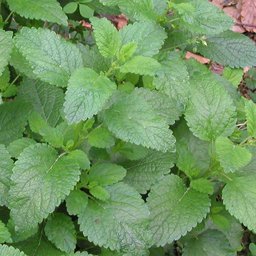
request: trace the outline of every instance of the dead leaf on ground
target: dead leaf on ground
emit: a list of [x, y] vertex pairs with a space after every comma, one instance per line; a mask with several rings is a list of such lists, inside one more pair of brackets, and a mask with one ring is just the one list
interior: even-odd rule
[[210, 61], [210, 59], [206, 58], [201, 56], [188, 51], [187, 52], [185, 58], [188, 59], [192, 58], [196, 60], [202, 64], [208, 64]]
[[248, 32], [256, 32], [256, 1], [254, 0], [242, 0], [241, 20], [241, 21], [243, 24], [243, 25]]

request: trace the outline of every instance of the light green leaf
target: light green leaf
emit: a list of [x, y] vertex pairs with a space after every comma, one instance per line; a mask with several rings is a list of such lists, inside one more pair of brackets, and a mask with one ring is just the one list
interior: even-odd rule
[[23, 137], [23, 138], [16, 140], [15, 140], [9, 144], [9, 146], [7, 148], [11, 156], [17, 158], [24, 149], [29, 146], [32, 145], [36, 144], [36, 141], [30, 138]]
[[77, 149], [75, 150], [70, 152], [69, 155], [80, 167], [81, 169], [85, 170], [90, 168], [90, 161], [87, 155], [84, 151]]
[[109, 58], [115, 56], [120, 47], [120, 36], [117, 30], [111, 22], [105, 18], [101, 19], [95, 17], [90, 19], [94, 30], [94, 34], [97, 46], [98, 46], [100, 52], [104, 57]]
[[8, 229], [2, 221], [0, 221], [0, 243], [10, 243], [12, 242], [11, 235]]
[[151, 214], [150, 217], [150, 224], [149, 229], [152, 234], [152, 240], [156, 246], [163, 246], [166, 244], [178, 239], [183, 236], [205, 218], [210, 209], [210, 202], [208, 195], [199, 192], [191, 188], [186, 188], [181, 178], [175, 175], [171, 175], [165, 177], [151, 188], [147, 202]]
[[69, 253], [74, 251], [76, 247], [76, 232], [74, 224], [71, 218], [68, 216], [62, 213], [54, 213], [53, 216], [49, 217], [48, 219], [44, 230], [47, 237], [56, 247], [65, 252]]
[[243, 69], [232, 69], [228, 67], [226, 67], [223, 72], [223, 77], [226, 79], [236, 88], [238, 87], [243, 78]]
[[148, 22], [136, 22], [134, 23], [129, 25], [120, 30], [121, 39], [122, 41], [122, 45], [124, 45], [132, 42], [136, 43], [137, 47], [135, 54], [147, 57], [151, 57], [157, 54], [161, 48], [167, 36], [163, 28], [160, 26], [154, 23]]
[[256, 176], [249, 174], [246, 176], [236, 177], [232, 177], [227, 183], [223, 190], [222, 195], [223, 201], [226, 208], [230, 213], [232, 215], [251, 230], [256, 233], [256, 220], [255, 216], [256, 206], [256, 199], [255, 201], [256, 195]]
[[219, 231], [215, 230], [208, 230], [195, 237], [196, 238], [191, 238], [185, 242], [183, 253], [184, 256], [218, 256], [235, 256], [236, 252], [232, 249], [227, 239], [224, 234]]
[[18, 13], [19, 15], [29, 19], [35, 19], [45, 21], [53, 22], [62, 25], [66, 26], [68, 25], [67, 21], [67, 17], [64, 13], [58, 1], [56, 0], [36, 0], [38, 1], [30, 0], [22, 0], [22, 2], [19, 0], [7, 0], [9, 6], [11, 10], [12, 11]]
[[54, 32], [47, 29], [39, 28], [39, 29], [23, 27], [20, 32], [15, 38], [16, 46], [22, 55], [27, 59], [31, 66], [36, 77], [44, 81], [56, 86], [66, 87], [71, 74], [75, 70], [83, 65], [81, 54], [79, 50], [76, 46], [62, 38]]
[[[175, 140], [170, 129], [168, 127], [165, 112], [159, 111], [159, 109], [155, 109], [155, 104], [152, 106], [152, 99], [154, 94], [158, 98], [157, 92], [151, 92], [148, 90], [140, 88], [142, 89], [136, 89], [130, 94], [121, 94], [116, 98], [114, 103], [104, 114], [104, 120], [109, 130], [119, 138], [127, 142], [130, 142], [135, 144], [165, 152], [169, 150], [174, 150]], [[148, 97], [149, 101], [146, 101]]]
[[252, 153], [251, 155], [250, 151], [243, 147], [242, 146], [233, 144], [228, 138], [222, 137], [218, 137], [215, 143], [216, 147], [216, 151], [217, 157], [220, 162], [221, 165], [226, 173], [230, 172], [234, 172], [249, 164], [252, 158]]
[[29, 105], [28, 105], [23, 102], [17, 101], [11, 101], [0, 105], [0, 144], [4, 144], [7, 145], [11, 142], [17, 139], [22, 137], [22, 134], [25, 129], [25, 127], [29, 113], [30, 113]]
[[242, 34], [237, 33], [230, 31], [226, 31], [222, 33], [215, 36], [209, 37], [207, 40], [207, 46], [202, 45], [198, 47], [198, 51], [203, 55], [208, 58], [218, 63], [232, 67], [237, 67], [254, 66], [256, 65], [256, 61], [255, 57], [256, 53], [256, 47], [254, 42], [246, 36]]
[[202, 193], [211, 194], [209, 195], [213, 194], [214, 190], [213, 183], [212, 183], [208, 180], [204, 178], [200, 178], [198, 179], [192, 180], [190, 184], [191, 188], [192, 188], [197, 191]]
[[79, 5], [79, 9], [81, 16], [83, 16], [85, 18], [89, 18], [93, 17], [94, 11], [93, 9], [86, 5], [82, 4]]
[[150, 149], [148, 149], [142, 146], [134, 144], [127, 142], [121, 142], [117, 145], [118, 148], [118, 152], [126, 158], [130, 160], [138, 160], [144, 158], [150, 151]]
[[13, 48], [12, 35], [13, 35], [12, 32], [8, 31], [3, 31], [5, 30], [0, 29], [0, 46], [1, 44], [0, 53], [0, 76], [1, 76], [5, 68], [6, 67], [11, 56], [12, 48]]
[[166, 174], [170, 172], [170, 170], [174, 165], [175, 158], [173, 153], [168, 152], [164, 153], [156, 151], [151, 151], [147, 156], [139, 160], [135, 161], [125, 162], [124, 165], [127, 171], [126, 177], [124, 178], [124, 182], [136, 188], [137, 191], [142, 194], [145, 194], [151, 187], [155, 183]]
[[148, 75], [152, 76], [159, 70], [161, 66], [159, 62], [158, 62], [154, 59], [149, 57], [139, 56], [135, 56], [120, 67], [120, 71], [123, 73], [130, 73], [142, 75]]
[[98, 185], [94, 186], [89, 188], [90, 194], [94, 196], [96, 198], [103, 201], [107, 201], [110, 197], [110, 195], [108, 191], [103, 187]]
[[247, 122], [247, 128], [248, 134], [252, 137], [256, 138], [256, 104], [252, 101], [246, 101], [245, 104], [245, 110]]
[[89, 133], [88, 137], [88, 141], [90, 145], [99, 148], [109, 148], [115, 145], [115, 139], [113, 136], [109, 131], [109, 130], [104, 127], [98, 127], [93, 130], [93, 131]]
[[77, 2], [70, 2], [64, 6], [63, 11], [66, 13], [71, 14], [75, 12], [77, 10], [78, 4]]
[[[11, 215], [14, 221], [16, 228], [22, 230], [27, 230], [33, 228], [51, 213], [54, 211], [54, 210], [69, 193], [73, 188], [79, 179], [80, 173], [78, 165], [71, 156], [61, 155], [58, 156], [56, 150], [44, 144], [36, 144], [25, 149], [20, 155], [15, 165], [11, 179], [13, 183], [10, 190], [10, 203]], [[21, 180], [20, 177], [24, 177]]]
[[62, 90], [52, 85], [47, 84], [43, 82], [37, 81], [35, 80], [25, 79], [19, 88], [18, 95], [19, 99], [31, 105], [34, 111], [36, 111], [49, 125], [54, 127], [58, 124], [61, 119], [60, 111], [61, 111], [64, 101], [64, 94]]
[[110, 97], [113, 93], [116, 88], [116, 85], [106, 77], [103, 75], [99, 75], [91, 69], [85, 68], [76, 71], [71, 77], [68, 88], [66, 94], [64, 106], [64, 110], [66, 118], [69, 123], [77, 123], [83, 120], [90, 118], [97, 113], [102, 110], [105, 104]]
[[66, 204], [67, 210], [70, 215], [77, 215], [83, 212], [85, 208], [86, 208], [88, 203], [88, 199], [87, 194], [80, 190], [73, 190], [75, 191], [71, 191], [71, 192], [66, 199]]
[[236, 110], [232, 100], [222, 85], [216, 80], [211, 76], [206, 73], [201, 75], [194, 76], [191, 82], [191, 93], [189, 102], [185, 113], [185, 117], [187, 121], [189, 127], [193, 134], [199, 138], [203, 140], [210, 141], [215, 139], [220, 136], [228, 136], [234, 131], [236, 122]]
[[89, 241], [92, 241], [94, 244], [115, 250], [131, 250], [135, 248], [145, 248], [145, 246], [142, 235], [142, 228], [141, 223], [145, 221], [149, 214], [148, 210], [144, 202], [136, 191], [127, 185], [122, 183], [118, 183], [106, 188], [110, 195], [110, 199], [106, 202], [90, 200], [86, 209], [78, 217], [78, 223], [85, 236], [88, 236]]
[[0, 245], [0, 255], [7, 256], [26, 256], [25, 254], [17, 249], [13, 248], [15, 247], [4, 245]]

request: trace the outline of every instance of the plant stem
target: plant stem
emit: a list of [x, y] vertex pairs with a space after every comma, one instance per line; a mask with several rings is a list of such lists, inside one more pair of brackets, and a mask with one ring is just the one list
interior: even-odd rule
[[10, 19], [14, 12], [12, 10], [10, 13], [4, 21], [4, 23], [7, 23], [9, 19]]

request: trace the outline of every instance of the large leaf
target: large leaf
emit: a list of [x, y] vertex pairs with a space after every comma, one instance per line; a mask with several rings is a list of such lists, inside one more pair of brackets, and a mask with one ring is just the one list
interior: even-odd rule
[[23, 27], [20, 32], [15, 38], [16, 46], [22, 55], [27, 59], [31, 66], [36, 77], [42, 80], [51, 84], [63, 87], [67, 86], [68, 79], [69, 79], [72, 72], [76, 69], [82, 67], [83, 63], [80, 51], [76, 46], [71, 43], [66, 41], [54, 32], [47, 29], [38, 28], [40, 29], [31, 28]]
[[169, 150], [173, 150], [175, 141], [171, 131], [168, 127], [165, 112], [155, 108], [156, 106], [152, 101], [153, 95], [158, 98], [157, 92], [151, 92], [142, 88], [140, 89], [136, 89], [130, 94], [121, 94], [117, 96], [114, 103], [104, 114], [104, 120], [110, 131], [114, 133], [119, 138], [125, 141], [140, 145], [165, 152]]
[[6, 245], [0, 245], [0, 255], [7, 256], [26, 256], [25, 254], [17, 249], [13, 248], [15, 247], [10, 246], [10, 247]]
[[151, 151], [146, 157], [136, 161], [125, 162], [124, 165], [127, 169], [127, 173], [124, 181], [131, 186], [135, 187], [139, 193], [144, 194], [150, 189], [152, 185], [158, 181], [161, 177], [170, 172], [170, 168], [173, 167], [175, 158], [173, 154], [168, 152], [164, 153], [155, 151]]
[[198, 47], [198, 51], [203, 55], [208, 58], [223, 65], [227, 65], [231, 67], [237, 67], [254, 66], [256, 65], [256, 61], [255, 57], [256, 53], [256, 47], [254, 42], [246, 36], [241, 34], [230, 31], [226, 31], [215, 36], [209, 37], [207, 40], [207, 45], [202, 45]]
[[21, 16], [25, 17], [25, 18], [41, 20], [46, 21], [53, 22], [57, 23], [61, 25], [68, 25], [67, 20], [68, 19], [57, 0], [36, 0], [38, 1], [30, 0], [7, 0], [9, 6], [11, 10], [12, 11], [17, 13]]
[[1, 29], [0, 30], [0, 46], [1, 44], [0, 51], [0, 76], [1, 76], [4, 70], [4, 69], [8, 63], [8, 62], [10, 58], [13, 46], [12, 37], [12, 32], [7, 32]]
[[191, 95], [188, 106], [185, 113], [185, 117], [188, 123], [189, 127], [194, 134], [196, 136], [203, 140], [209, 141], [215, 139], [220, 136], [228, 136], [234, 131], [236, 122], [236, 110], [232, 100], [220, 83], [211, 76], [206, 73], [201, 75], [199, 74], [193, 77], [191, 81]]
[[110, 97], [113, 93], [116, 88], [116, 85], [106, 77], [103, 75], [99, 75], [91, 69], [84, 68], [76, 71], [71, 77], [68, 88], [66, 94], [64, 108], [65, 116], [69, 123], [77, 123], [83, 120], [90, 118], [97, 113], [102, 110], [105, 104]]
[[106, 188], [110, 195], [110, 199], [105, 202], [93, 200], [89, 200], [89, 203], [87, 207], [82, 213], [78, 215], [78, 220], [80, 227], [84, 234], [91, 241], [95, 244], [114, 250], [127, 250], [131, 251], [137, 248], [144, 248], [145, 246], [142, 235], [145, 230], [142, 230], [141, 223], [148, 217], [149, 213], [147, 208], [144, 202], [136, 191], [127, 185], [122, 183], [118, 183]]
[[61, 119], [60, 113], [64, 100], [64, 95], [62, 90], [52, 85], [47, 84], [39, 81], [33, 80], [25, 79], [19, 88], [18, 95], [20, 99], [32, 106], [33, 110], [37, 112], [50, 126], [56, 126]]
[[148, 57], [151, 57], [157, 54], [162, 46], [167, 36], [165, 32], [162, 27], [154, 23], [148, 22], [136, 22], [134, 23], [124, 27], [120, 32], [122, 41], [123, 46], [124, 45], [131, 42], [136, 42], [137, 46], [135, 53], [136, 55], [140, 55]]
[[58, 156], [56, 151], [52, 148], [44, 144], [37, 144], [28, 147], [21, 153], [15, 165], [11, 179], [13, 183], [10, 190], [10, 203], [11, 215], [17, 228], [21, 230], [27, 230], [33, 228], [51, 213], [71, 191], [79, 179], [80, 171], [78, 165], [71, 156], [61, 155]]
[[255, 233], [256, 231], [256, 221], [255, 217], [256, 205], [256, 176], [250, 174], [246, 176], [236, 177], [232, 177], [227, 183], [222, 193], [223, 201], [228, 211], [242, 223]]
[[199, 192], [190, 188], [186, 188], [181, 178], [175, 175], [171, 175], [165, 177], [153, 186], [147, 199], [150, 212], [150, 224], [149, 229], [152, 234], [152, 240], [155, 245], [159, 246], [163, 246], [166, 244], [178, 239], [189, 231], [205, 218], [210, 209], [210, 201], [207, 195]]

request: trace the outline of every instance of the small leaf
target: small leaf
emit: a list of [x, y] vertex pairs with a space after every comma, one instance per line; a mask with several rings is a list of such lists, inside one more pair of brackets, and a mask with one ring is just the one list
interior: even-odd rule
[[106, 201], [110, 198], [110, 194], [109, 193], [106, 189], [101, 186], [96, 185], [96, 186], [91, 187], [89, 190], [92, 195], [96, 198], [103, 201]]
[[98, 127], [89, 133], [88, 137], [88, 141], [90, 145], [99, 148], [109, 148], [115, 145], [115, 139], [113, 136], [109, 131], [109, 130], [103, 127]]
[[71, 192], [66, 199], [66, 204], [67, 210], [70, 215], [77, 215], [83, 212], [84, 210], [87, 206], [88, 202], [88, 198], [86, 194], [80, 190], [73, 190], [75, 191], [71, 191]]
[[89, 18], [93, 17], [94, 11], [94, 10], [86, 5], [82, 4], [79, 4], [79, 9], [81, 16], [83, 16], [85, 18]]
[[245, 104], [245, 110], [247, 122], [247, 126], [248, 134], [253, 137], [256, 138], [256, 104], [252, 101], [246, 101]]
[[26, 256], [25, 254], [17, 249], [13, 248], [15, 247], [4, 245], [0, 245], [0, 255], [9, 256]]
[[11, 235], [8, 229], [2, 221], [0, 221], [0, 243], [10, 243], [12, 242]]
[[213, 184], [208, 180], [204, 178], [199, 178], [201, 179], [192, 180], [190, 184], [191, 187], [197, 191], [202, 193], [211, 194], [209, 195], [213, 194], [214, 190]]
[[71, 2], [67, 4], [66, 4], [63, 9], [64, 12], [68, 14], [72, 14], [73, 13], [77, 10], [78, 4], [77, 2]]

